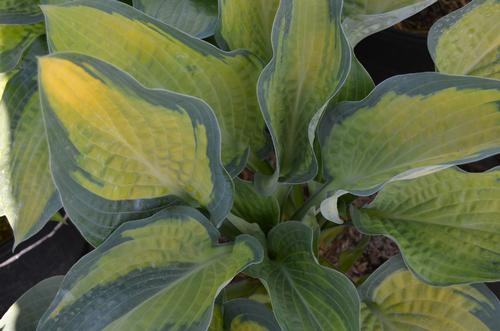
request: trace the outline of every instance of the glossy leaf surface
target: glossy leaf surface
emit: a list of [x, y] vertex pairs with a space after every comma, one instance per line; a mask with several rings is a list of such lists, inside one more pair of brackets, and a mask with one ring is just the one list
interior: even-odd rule
[[221, 165], [219, 132], [215, 118], [208, 105], [198, 99], [162, 90], [146, 89], [124, 72], [100, 60], [73, 53], [60, 53], [40, 59], [39, 77], [45, 121], [48, 133], [52, 173], [67, 213], [91, 243], [98, 244], [115, 228], [124, 221], [147, 217], [156, 211], [180, 200], [206, 208], [210, 212], [212, 221], [217, 225], [225, 216], [232, 205], [232, 185], [229, 177]]
[[254, 238], [244, 235], [237, 238], [234, 244], [217, 245], [218, 232], [201, 214], [190, 208], [178, 207], [157, 214], [150, 218], [125, 224], [115, 231], [103, 244], [80, 260], [67, 274], [59, 291], [40, 323], [39, 330], [54, 330], [58, 328], [65, 330], [206, 330], [210, 322], [215, 298], [223, 286], [245, 267], [262, 259], [262, 247]]
[[59, 196], [53, 183], [49, 167], [49, 155], [46, 135], [40, 103], [37, 82], [37, 69], [36, 56], [45, 54], [46, 50], [43, 41], [39, 39], [33, 44], [20, 69], [9, 81], [5, 89], [0, 105], [0, 214], [6, 215], [13, 230], [16, 245], [38, 232], [50, 218], [61, 206]]
[[191, 35], [201, 38], [205, 38], [214, 34], [217, 22], [217, 0], [133, 0], [134, 7], [159, 20]]
[[258, 84], [259, 102], [272, 136], [276, 152], [277, 164], [275, 177], [279, 177], [280, 182], [299, 183], [312, 179], [317, 173], [317, 164], [312, 146], [316, 126], [313, 118], [320, 115], [324, 106], [340, 88], [347, 76], [350, 64], [350, 50], [340, 25], [341, 2], [334, 0], [282, 0], [274, 23], [272, 40], [274, 57], [261, 74]]
[[137, 10], [116, 1], [83, 0], [67, 3], [60, 6], [43, 6], [47, 22], [48, 40], [51, 51], [73, 51], [89, 55], [106, 61], [129, 73], [146, 87], [164, 89], [201, 98], [209, 104], [214, 111], [220, 127], [222, 138], [223, 163], [231, 174], [236, 176], [245, 166], [249, 146], [255, 154], [266, 145], [264, 130], [265, 125], [257, 103], [255, 86], [261, 67], [260, 61], [246, 51], [241, 50], [229, 53], [221, 51], [208, 43], [190, 36], [157, 21]]
[[411, 272], [407, 270], [401, 257], [396, 256], [377, 269], [358, 289], [362, 300], [361, 317], [362, 331], [388, 330], [400, 330], [473, 331], [490, 331], [497, 330], [500, 323], [500, 303], [498, 299], [486, 286], [482, 284], [453, 286], [449, 287], [432, 287], [418, 280]]
[[264, 282], [271, 298], [274, 313], [280, 325], [283, 330], [311, 331], [320, 330], [359, 330], [359, 300], [354, 287], [348, 278], [339, 272], [319, 265], [312, 253], [313, 245], [313, 233], [311, 228], [302, 223], [290, 221], [281, 224], [271, 230], [268, 235], [268, 256], [262, 264], [254, 266], [250, 269], [250, 274], [259, 278]]
[[336, 203], [338, 197], [347, 192], [362, 196], [368, 196], [378, 191], [386, 182], [401, 179], [418, 177], [453, 165], [481, 159], [500, 152], [500, 137], [498, 133], [500, 129], [500, 81], [479, 78], [451, 76], [433, 73], [421, 73], [394, 77], [377, 86], [373, 93], [362, 101], [347, 103], [328, 109], [320, 125], [319, 134], [325, 173], [331, 180], [326, 190], [332, 197], [322, 203], [321, 210], [324, 216], [331, 220], [339, 220]]
[[220, 32], [219, 30], [220, 41], [230, 49], [236, 49], [240, 48], [249, 49], [267, 63], [271, 58], [273, 54], [271, 42], [271, 35], [273, 23], [280, 0], [221, 0], [220, 16]]
[[500, 0], [475, 0], [468, 5], [442, 18], [433, 25], [429, 33], [428, 41], [429, 49], [438, 70], [442, 73], [472, 75], [500, 79], [500, 32]]

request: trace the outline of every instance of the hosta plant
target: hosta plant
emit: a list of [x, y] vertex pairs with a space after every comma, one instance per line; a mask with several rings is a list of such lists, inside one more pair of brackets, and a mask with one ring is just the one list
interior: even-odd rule
[[[361, 40], [404, 19], [435, 2], [431, 0], [218, 0], [134, 0], [132, 4], [112, 0], [42, 1], [3, 1], [0, 5], [0, 69], [7, 80], [0, 108], [0, 213], [8, 218], [17, 245], [37, 233], [60, 208], [95, 249], [77, 262], [65, 276], [46, 279], [24, 294], [0, 320], [0, 330], [470, 330], [500, 330], [500, 302], [482, 282], [500, 281], [500, 172], [466, 173], [455, 166], [500, 153], [500, 0], [477, 0], [438, 21], [429, 33], [429, 49], [438, 71], [392, 77], [375, 87], [367, 72], [355, 57], [352, 49]], [[366, 235], [384, 235], [396, 241], [402, 254], [393, 257], [366, 279], [353, 283], [343, 272], [356, 261], [361, 246], [341, 258], [341, 265], [330, 265], [321, 255], [317, 245], [353, 226]]]

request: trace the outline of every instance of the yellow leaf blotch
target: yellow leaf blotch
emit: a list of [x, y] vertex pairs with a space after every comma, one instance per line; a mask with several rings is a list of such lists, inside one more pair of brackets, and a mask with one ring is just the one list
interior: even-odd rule
[[193, 125], [191, 118], [185, 110], [175, 105], [168, 107], [150, 103], [124, 84], [117, 84], [103, 76], [89, 64], [78, 65], [68, 60], [52, 57], [40, 58], [40, 80], [42, 89], [53, 112], [66, 130], [70, 140], [79, 153], [74, 157], [78, 166], [70, 175], [86, 189], [107, 199], [117, 200], [159, 197], [172, 194], [185, 198], [191, 198], [206, 206], [209, 202], [213, 187], [210, 165], [210, 161], [207, 155], [208, 140], [205, 127], [201, 124]]

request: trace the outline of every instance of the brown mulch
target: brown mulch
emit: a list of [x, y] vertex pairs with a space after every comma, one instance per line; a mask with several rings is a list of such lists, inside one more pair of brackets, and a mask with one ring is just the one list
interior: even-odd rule
[[396, 24], [395, 27], [396, 29], [419, 34], [425, 34], [435, 22], [440, 18], [462, 7], [472, 0], [439, 0], [439, 1], [413, 16], [400, 23]]
[[[383, 236], [372, 236], [364, 250], [363, 253], [346, 273], [346, 274], [353, 282], [357, 283], [365, 278], [391, 257], [398, 254], [399, 250], [396, 244], [389, 239]], [[349, 226], [346, 230], [335, 238], [328, 247], [320, 248], [320, 253], [322, 257], [335, 266], [338, 266], [338, 258], [341, 253], [353, 248], [362, 241], [363, 235], [353, 227]]]

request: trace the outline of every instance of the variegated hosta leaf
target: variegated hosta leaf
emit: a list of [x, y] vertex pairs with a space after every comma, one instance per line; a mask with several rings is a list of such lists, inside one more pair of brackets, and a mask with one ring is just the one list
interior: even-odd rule
[[129, 73], [147, 87], [160, 88], [198, 97], [206, 101], [215, 112], [221, 129], [222, 141], [223, 161], [226, 168], [233, 176], [238, 173], [245, 167], [249, 145], [255, 153], [266, 145], [264, 130], [265, 125], [258, 107], [255, 86], [262, 65], [256, 57], [245, 51], [224, 52], [205, 42], [190, 36], [157, 21], [137, 10], [117, 1], [83, 0], [68, 3], [58, 6], [44, 6], [43, 10], [46, 16], [49, 45], [52, 51], [73, 51], [89, 55], [109, 62]]
[[0, 72], [6, 72], [12, 69], [17, 65], [25, 51], [36, 38], [44, 33], [44, 22], [38, 22], [27, 24], [5, 24], [0, 21]]
[[220, 28], [218, 36], [219, 41], [230, 49], [236, 49], [240, 48], [249, 49], [267, 63], [271, 58], [273, 53], [271, 42], [271, 32], [274, 19], [279, 4], [279, 0], [220, 0]]
[[234, 202], [231, 212], [235, 215], [251, 223], [258, 223], [263, 230], [269, 230], [280, 221], [280, 206], [278, 201], [274, 196], [266, 197], [259, 194], [254, 188], [252, 183], [243, 181], [239, 179], [234, 180], [235, 187]]
[[272, 136], [276, 152], [277, 166], [275, 175], [280, 181], [288, 183], [300, 183], [315, 177], [317, 170], [317, 164], [312, 146], [316, 121], [312, 121], [314, 117], [320, 115], [324, 106], [338, 90], [346, 79], [349, 70], [351, 58], [350, 50], [340, 25], [341, 0], [282, 0], [280, 4], [274, 24], [272, 40], [274, 55], [272, 60], [266, 67], [259, 78], [258, 87], [259, 102]]
[[40, 59], [39, 78], [45, 121], [48, 133], [52, 172], [66, 211], [90, 243], [99, 244], [116, 226], [125, 221], [146, 217], [166, 206], [179, 200], [206, 208], [210, 212], [212, 221], [217, 224], [224, 219], [232, 204], [232, 184], [220, 161], [220, 138], [216, 120], [209, 106], [199, 99], [162, 90], [154, 90], [145, 88], [127, 74], [101, 60], [73, 53], [59, 53]]
[[217, 0], [133, 0], [134, 7], [159, 20], [191, 35], [201, 38], [205, 38], [214, 34], [217, 23], [218, 13], [217, 4]]
[[268, 256], [263, 263], [252, 267], [249, 271], [251, 275], [260, 278], [264, 283], [270, 294], [274, 313], [282, 329], [286, 331], [291, 330], [303, 331], [330, 330], [359, 330], [359, 301], [356, 290], [348, 278], [339, 272], [322, 266], [318, 264], [312, 252], [313, 238], [312, 228], [300, 222], [289, 221], [281, 224], [272, 229], [268, 235]]
[[42, 228], [50, 218], [61, 206], [59, 195], [53, 183], [49, 167], [49, 154], [39, 97], [37, 79], [37, 69], [36, 56], [46, 54], [46, 47], [43, 40], [37, 39], [33, 44], [23, 62], [20, 70], [9, 80], [0, 104], [0, 214], [7, 217], [13, 230], [16, 245], [32, 236]]
[[475, 174], [465, 173], [455, 169], [449, 169], [412, 180], [390, 183], [381, 190], [373, 202], [364, 208], [352, 210], [353, 221], [357, 228], [368, 234], [383, 234], [395, 239], [402, 251], [408, 265], [420, 278], [431, 284], [440, 285], [500, 280], [500, 170]]
[[364, 0], [345, 0], [344, 3], [343, 18], [344, 16], [343, 25], [344, 29], [352, 47], [353, 47], [362, 40], [370, 35], [390, 27], [417, 13], [436, 2], [438, 0], [374, 0], [370, 1]]
[[[2, 0], [0, 3], [0, 24], [17, 24], [32, 23], [40, 21], [44, 18], [43, 17], [39, 7], [39, 0]], [[0, 32], [0, 37], [2, 34]]]
[[49, 306], [55, 295], [63, 279], [63, 276], [53, 276], [40, 282], [23, 294], [9, 309], [0, 320], [0, 330], [5, 331], [33, 331], [35, 330], [40, 319]]
[[242, 298], [240, 299], [235, 299], [224, 303], [223, 307], [224, 329], [230, 331], [281, 331], [281, 330], [274, 316], [272, 311], [263, 304], [252, 300]]
[[481, 284], [452, 286], [448, 287], [432, 287], [418, 280], [411, 272], [407, 270], [400, 255], [392, 258], [380, 267], [360, 286], [359, 291], [362, 300], [361, 309], [361, 331], [390, 330], [421, 330], [444, 331], [497, 331], [500, 324], [500, 303], [498, 299], [485, 285]]
[[430, 52], [439, 71], [443, 73], [473, 75], [500, 79], [500, 0], [475, 0], [466, 6], [442, 18], [434, 24], [429, 33], [428, 43]]
[[206, 330], [210, 322], [215, 298], [225, 284], [244, 268], [262, 259], [263, 251], [257, 240], [247, 235], [242, 235], [232, 244], [217, 245], [219, 235], [216, 229], [196, 210], [185, 207], [175, 207], [170, 210], [163, 211], [148, 219], [126, 223], [116, 230], [103, 244], [80, 260], [67, 274], [57, 295], [39, 325], [39, 330], [143, 330]]
[[421, 73], [394, 77], [377, 86], [372, 94], [362, 101], [347, 103], [328, 109], [320, 125], [319, 133], [325, 174], [331, 181], [323, 190], [333, 197], [321, 203], [321, 211], [326, 218], [336, 221], [340, 221], [337, 210], [337, 197], [348, 192], [361, 196], [368, 196], [378, 191], [386, 182], [396, 180], [416, 177], [454, 165], [481, 159], [500, 152], [500, 81], [471, 77], [450, 76], [436, 73]]

